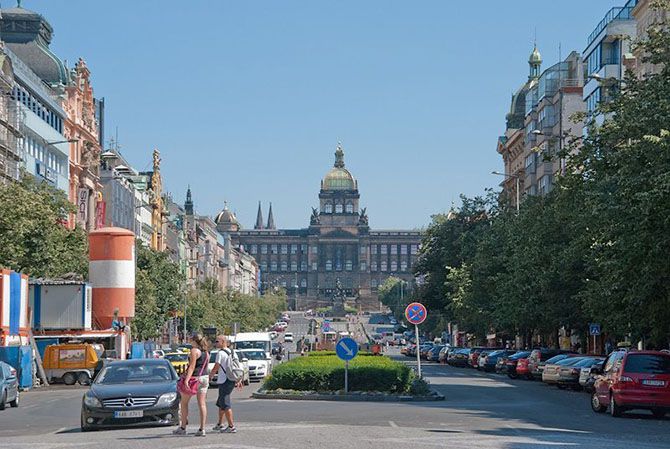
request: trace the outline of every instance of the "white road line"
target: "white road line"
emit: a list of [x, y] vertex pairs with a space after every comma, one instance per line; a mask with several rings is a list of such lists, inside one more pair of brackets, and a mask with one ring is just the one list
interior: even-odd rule
[[393, 421], [389, 421], [389, 425], [394, 428], [396, 428], [399, 426]]

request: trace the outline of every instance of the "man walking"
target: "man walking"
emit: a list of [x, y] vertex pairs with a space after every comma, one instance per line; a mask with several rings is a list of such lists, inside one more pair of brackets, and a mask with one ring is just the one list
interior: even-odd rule
[[[215, 345], [219, 350], [216, 357], [216, 362], [210, 374], [210, 380], [218, 373], [217, 381], [218, 387], [218, 398], [216, 404], [219, 409], [217, 424], [213, 428], [214, 431], [219, 431], [222, 433], [236, 433], [237, 431], [234, 424], [232, 407], [231, 406], [231, 394], [236, 386], [241, 387], [241, 381], [236, 383], [234, 380], [229, 379], [226, 373], [226, 369], [229, 365], [228, 357], [234, 357], [232, 350], [229, 347], [229, 342], [226, 336], [220, 335], [216, 338]], [[227, 427], [223, 428], [223, 422], [224, 416], [227, 422]]]

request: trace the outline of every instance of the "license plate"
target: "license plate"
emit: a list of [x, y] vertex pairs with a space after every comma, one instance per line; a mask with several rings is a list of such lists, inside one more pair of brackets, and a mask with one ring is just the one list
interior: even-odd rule
[[115, 411], [114, 414], [114, 418], [136, 418], [143, 417], [143, 410], [132, 410], [130, 411]]
[[644, 385], [655, 386], [664, 386], [665, 384], [666, 383], [662, 380], [642, 380], [642, 384]]

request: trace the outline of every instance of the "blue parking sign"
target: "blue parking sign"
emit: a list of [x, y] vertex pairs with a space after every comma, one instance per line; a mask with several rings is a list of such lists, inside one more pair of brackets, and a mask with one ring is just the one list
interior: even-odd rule
[[589, 326], [589, 332], [591, 336], [597, 336], [601, 334], [600, 324], [596, 323], [591, 323]]

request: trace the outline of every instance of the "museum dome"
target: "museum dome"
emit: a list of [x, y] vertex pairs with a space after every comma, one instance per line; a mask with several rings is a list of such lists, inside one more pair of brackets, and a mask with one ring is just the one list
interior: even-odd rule
[[334, 167], [327, 173], [322, 182], [322, 190], [355, 190], [357, 187], [356, 182], [352, 174], [345, 168], [344, 159], [344, 153], [339, 143], [335, 155], [335, 160]]

